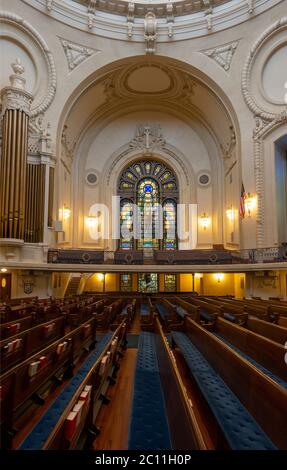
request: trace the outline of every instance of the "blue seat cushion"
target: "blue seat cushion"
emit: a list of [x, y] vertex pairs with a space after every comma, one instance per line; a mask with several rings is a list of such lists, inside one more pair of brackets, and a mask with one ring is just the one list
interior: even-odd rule
[[157, 360], [154, 334], [146, 332], [140, 335], [139, 340], [139, 347], [135, 375], [131, 418], [129, 432], [129, 442], [128, 446], [129, 450], [168, 450], [172, 448], [171, 443], [164, 399], [160, 380], [158, 364]]
[[184, 318], [185, 314], [186, 316], [187, 314], [186, 310], [182, 307], [181, 306], [177, 306], [176, 309], [177, 314], [182, 318]]
[[156, 307], [160, 315], [163, 319], [169, 315], [169, 313], [165, 307], [161, 304], [156, 304]]
[[200, 309], [200, 318], [204, 320], [209, 322], [212, 321], [213, 321], [213, 316], [209, 314], [209, 313], [202, 309]]
[[112, 333], [106, 333], [96, 345], [95, 349], [88, 356], [75, 375], [64, 388], [59, 395], [50, 406], [20, 446], [19, 450], [41, 450], [65, 409], [74, 395], [77, 389], [83, 381], [112, 337]]
[[237, 321], [235, 316], [229, 313], [223, 313], [223, 315], [224, 319], [225, 319], [232, 322], [236, 323]]
[[220, 426], [231, 448], [235, 450], [274, 450], [276, 447], [232, 391], [210, 365], [204, 357], [191, 341], [184, 333], [172, 331], [172, 338], [180, 349], [191, 372], [208, 403]]
[[140, 309], [140, 315], [142, 316], [146, 316], [150, 314], [150, 310], [148, 304], [141, 304]]

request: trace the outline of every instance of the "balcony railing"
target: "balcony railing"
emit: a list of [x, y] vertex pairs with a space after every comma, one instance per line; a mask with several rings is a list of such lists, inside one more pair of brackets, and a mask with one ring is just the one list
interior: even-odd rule
[[78, 264], [117, 265], [136, 265], [151, 264], [160, 265], [164, 264], [175, 265], [207, 265], [236, 264], [247, 264], [268, 263], [287, 262], [287, 243], [279, 247], [275, 247], [258, 249], [233, 250], [217, 249], [206, 249], [163, 251], [136, 251], [124, 250], [110, 251], [75, 249], [50, 249], [48, 252], [48, 263], [61, 264]]

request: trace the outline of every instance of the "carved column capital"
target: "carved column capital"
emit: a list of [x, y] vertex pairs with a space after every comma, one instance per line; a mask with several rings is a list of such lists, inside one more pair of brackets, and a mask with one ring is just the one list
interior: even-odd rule
[[2, 89], [1, 93], [2, 107], [2, 115], [4, 115], [6, 111], [10, 109], [13, 110], [17, 110], [22, 111], [29, 116], [31, 108], [31, 104], [33, 100], [33, 96], [25, 90], [14, 87], [9, 86]]

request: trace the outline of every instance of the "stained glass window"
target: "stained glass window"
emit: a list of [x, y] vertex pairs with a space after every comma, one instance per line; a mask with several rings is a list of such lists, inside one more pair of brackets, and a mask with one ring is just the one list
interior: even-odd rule
[[176, 231], [176, 204], [174, 200], [169, 199], [164, 202], [163, 207], [163, 226], [164, 224], [163, 233], [163, 248], [167, 250], [173, 250], [177, 248]]
[[139, 292], [146, 292], [150, 293], [157, 292], [158, 290], [158, 274], [156, 273], [140, 273], [138, 276], [138, 288]]
[[120, 222], [121, 236], [120, 247], [123, 249], [129, 250], [133, 248], [133, 240], [132, 236], [133, 224], [133, 205], [132, 201], [125, 199], [121, 200]]
[[[171, 168], [162, 162], [156, 161], [151, 159], [135, 161], [127, 167], [120, 176], [118, 188], [119, 195], [122, 195], [120, 221], [121, 227], [135, 229], [137, 236], [135, 241], [130, 237], [121, 234], [120, 248], [128, 250], [135, 249], [164, 249], [171, 250], [177, 248], [176, 225], [176, 206], [178, 199], [178, 185], [176, 176]], [[133, 214], [131, 204], [137, 204], [138, 209], [137, 213]]]
[[167, 292], [174, 292], [177, 290], [176, 285], [176, 274], [164, 274], [164, 291]]
[[126, 292], [126, 291], [130, 292], [132, 289], [132, 275], [129, 273], [125, 273], [120, 275], [120, 291], [122, 292]]
[[139, 218], [138, 222], [139, 226], [140, 239], [138, 241], [138, 249], [148, 248], [159, 249], [159, 239], [156, 237], [159, 232], [157, 223], [158, 221], [157, 213], [159, 201], [159, 190], [158, 183], [150, 178], [145, 178], [139, 181], [137, 192], [137, 203], [139, 214], [138, 213]]

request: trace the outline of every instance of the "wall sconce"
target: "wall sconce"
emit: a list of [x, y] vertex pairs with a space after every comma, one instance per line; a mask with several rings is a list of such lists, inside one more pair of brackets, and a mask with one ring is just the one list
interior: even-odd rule
[[208, 229], [207, 228], [210, 224], [210, 218], [205, 212], [201, 215], [200, 219], [201, 225], [203, 229], [204, 230]]
[[233, 207], [231, 206], [230, 208], [226, 210], [226, 215], [229, 221], [234, 221], [235, 219], [235, 211]]
[[90, 217], [86, 217], [86, 223], [89, 229], [95, 229], [97, 225], [97, 220], [99, 219], [95, 216], [88, 216]]
[[70, 218], [71, 214], [71, 210], [64, 204], [63, 208], [59, 210], [60, 214], [60, 219], [61, 217], [63, 221], [66, 221]]
[[245, 208], [248, 213], [249, 218], [251, 215], [251, 211], [256, 208], [257, 200], [257, 196], [256, 194], [248, 193], [245, 195], [244, 202]]
[[218, 283], [220, 283], [224, 278], [224, 274], [222, 273], [215, 273], [214, 276]]
[[8, 272], [7, 271], [7, 268], [1, 268], [1, 272], [4, 273]]
[[194, 276], [196, 279], [200, 279], [203, 278], [203, 273], [195, 273]]

